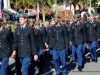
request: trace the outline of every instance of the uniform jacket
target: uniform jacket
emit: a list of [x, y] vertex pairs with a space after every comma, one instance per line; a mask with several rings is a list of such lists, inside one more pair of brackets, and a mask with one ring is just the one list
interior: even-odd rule
[[52, 37], [52, 27], [48, 27], [46, 31], [47, 35], [46, 33], [46, 42], [49, 46], [49, 48], [53, 48], [54, 44], [54, 37]]
[[45, 46], [43, 40], [44, 36], [41, 34], [41, 30], [37, 29], [35, 29], [35, 35], [37, 46], [37, 48], [45, 49]]
[[86, 43], [86, 38], [85, 33], [84, 24], [80, 22], [74, 23], [76, 22], [72, 23], [71, 28], [71, 29], [70, 33], [71, 31], [70, 36], [70, 41], [72, 41], [73, 45], [77, 45]]
[[67, 46], [68, 48], [68, 32], [66, 26], [64, 25], [58, 24], [60, 25], [54, 25], [52, 28], [52, 36], [54, 39], [54, 41], [53, 46], [54, 44], [53, 49], [56, 50], [54, 49], [58, 50], [62, 50], [66, 49]]
[[2, 31], [0, 33], [0, 59], [6, 57], [10, 57], [11, 54], [14, 49], [14, 44], [13, 35], [11, 31], [3, 27]]
[[18, 57], [31, 57], [29, 56], [37, 54], [37, 48], [35, 38], [35, 34], [34, 34], [32, 29], [30, 26], [29, 28], [27, 24], [26, 26], [22, 31], [21, 27], [18, 27], [15, 32], [15, 39], [14, 37], [15, 45], [15, 49], [19, 48], [18, 49]]
[[93, 22], [87, 21], [85, 24], [85, 30], [86, 38], [87, 42], [98, 41], [96, 40], [100, 38], [100, 32], [99, 34], [100, 30], [100, 26], [98, 22], [94, 21]]

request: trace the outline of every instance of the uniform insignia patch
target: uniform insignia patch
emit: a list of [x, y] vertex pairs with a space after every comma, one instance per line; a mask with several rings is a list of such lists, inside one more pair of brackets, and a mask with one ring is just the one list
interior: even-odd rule
[[74, 29], [74, 26], [71, 28]]
[[89, 27], [89, 24], [87, 24], [87, 27]]
[[96, 27], [96, 24], [92, 25], [95, 27]]

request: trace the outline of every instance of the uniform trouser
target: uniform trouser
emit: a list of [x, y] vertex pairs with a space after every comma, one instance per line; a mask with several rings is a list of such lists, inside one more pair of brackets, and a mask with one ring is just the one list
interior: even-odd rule
[[82, 54], [85, 54], [85, 49], [86, 49], [83, 44], [82, 49]]
[[72, 45], [72, 60], [75, 61], [76, 60], [75, 56], [76, 50], [74, 45]]
[[43, 64], [43, 56], [44, 58], [43, 54], [44, 56], [43, 49], [39, 48], [41, 49], [38, 49], [38, 51], [39, 61], [34, 61], [34, 56], [32, 57], [31, 62], [29, 69], [29, 75], [34, 75], [35, 71], [35, 69], [34, 69], [37, 64], [39, 68], [42, 68]]
[[15, 60], [15, 67], [17, 71], [17, 75], [21, 75], [21, 67], [20, 58], [19, 60], [18, 55], [16, 55]]
[[12, 71], [11, 70], [10, 66], [8, 64], [7, 71], [7, 75], [14, 75]]
[[69, 47], [70, 52], [72, 52], [72, 46], [70, 44]]
[[[63, 74], [61, 75], [67, 75], [66, 70], [66, 51], [64, 50], [53, 50], [53, 59], [54, 67], [57, 75], [58, 73], [59, 75], [60, 71], [62, 71]], [[62, 69], [60, 69], [60, 62], [62, 66]], [[60, 59], [60, 60], [59, 61], [59, 59]]]
[[39, 48], [41, 49], [38, 49], [38, 54], [39, 58], [38, 65], [40, 69], [43, 67], [44, 61], [44, 54], [43, 49]]
[[97, 46], [96, 48], [97, 44], [97, 41], [92, 41], [94, 42], [89, 42], [88, 44], [90, 52], [91, 58], [92, 59], [98, 58], [97, 57], [97, 53], [96, 52]]
[[9, 59], [7, 56], [6, 58], [4, 58], [0, 59], [1, 64], [0, 69], [0, 75], [7, 75], [7, 70]]
[[82, 66], [82, 60], [83, 62], [82, 53], [82, 46], [84, 45], [80, 44], [76, 46], [72, 45], [72, 53], [73, 53], [72, 57], [73, 59], [71, 60], [75, 60], [75, 55], [74, 55], [76, 51], [77, 57], [77, 64], [78, 66]]
[[53, 54], [53, 50], [50, 49], [49, 52], [52, 57]]
[[69, 44], [67, 53], [68, 55], [72, 53], [72, 46], [70, 45]]
[[31, 61], [31, 57], [26, 57], [24, 58], [20, 58], [20, 61], [22, 65], [22, 75], [28, 75], [29, 64]]
[[31, 63], [29, 67], [29, 71], [28, 75], [34, 75], [35, 71], [36, 63], [34, 60], [34, 56], [32, 56], [31, 59]]

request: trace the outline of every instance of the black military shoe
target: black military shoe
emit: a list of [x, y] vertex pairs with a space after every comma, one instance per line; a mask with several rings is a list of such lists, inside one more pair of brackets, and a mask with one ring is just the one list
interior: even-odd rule
[[83, 58], [86, 58], [85, 54], [83, 54]]
[[98, 61], [97, 57], [95, 60], [95, 63], [99, 62]]
[[39, 74], [42, 74], [42, 68], [39, 68]]
[[82, 70], [84, 68], [84, 64], [82, 64]]
[[94, 62], [95, 60], [96, 59], [92, 59], [91, 62]]
[[77, 61], [73, 60], [72, 59], [71, 63], [75, 63]]
[[80, 66], [79, 65], [77, 69], [79, 69], [77, 70], [81, 72], [82, 71], [82, 67]]
[[59, 74], [55, 74], [58, 75], [63, 75], [61, 73]]

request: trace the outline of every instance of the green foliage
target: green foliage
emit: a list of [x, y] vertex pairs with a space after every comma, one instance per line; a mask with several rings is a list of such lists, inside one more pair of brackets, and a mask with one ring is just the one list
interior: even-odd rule
[[47, 0], [48, 5], [51, 7], [53, 3], [52, 0]]
[[13, 7], [16, 9], [19, 7], [15, 6]]
[[[66, 1], [67, 4], [70, 0], [26, 0], [22, 0], [20, 4], [21, 4], [22, 7], [24, 7], [28, 5], [31, 5], [36, 4], [37, 1], [39, 1], [40, 5], [41, 8], [46, 7], [50, 7], [55, 3], [59, 4], [63, 4], [64, 1]], [[76, 4], [81, 3], [83, 4], [84, 3], [88, 4], [89, 6], [90, 2], [89, 1], [91, 0], [71, 0], [72, 2]], [[92, 0], [92, 6], [95, 7], [97, 2], [99, 2], [100, 0]], [[11, 3], [14, 3], [18, 0], [10, 0]]]

